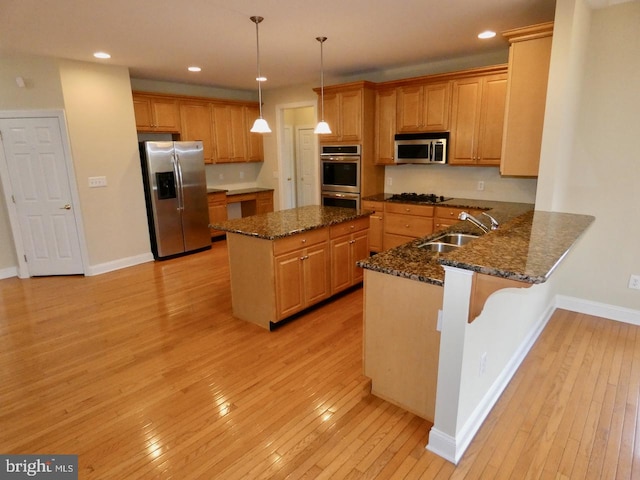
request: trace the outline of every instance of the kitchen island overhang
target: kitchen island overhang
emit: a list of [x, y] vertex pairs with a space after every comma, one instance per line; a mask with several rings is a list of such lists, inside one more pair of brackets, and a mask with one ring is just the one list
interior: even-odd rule
[[[381, 291], [380, 282], [387, 282], [383, 289], [394, 289], [394, 277], [401, 277], [429, 287], [441, 286], [442, 308], [436, 328], [431, 328], [432, 336], [439, 336], [434, 424], [429, 436], [428, 449], [452, 462], [457, 463], [555, 309], [552, 274], [594, 220], [593, 216], [562, 213], [535, 211], [532, 206], [493, 202], [491, 214], [495, 213], [501, 224], [499, 228], [449, 253], [424, 253], [418, 246], [443, 233], [430, 235], [359, 262], [365, 270], [365, 332], [369, 317], [378, 325], [388, 322], [403, 323], [401, 318], [380, 318], [380, 308], [367, 284], [373, 283], [377, 292]], [[450, 231], [468, 232], [475, 227], [466, 221], [450, 227]], [[483, 295], [478, 295], [475, 288], [487, 278], [492, 287]], [[417, 317], [427, 315], [426, 325], [436, 324], [431, 314], [416, 312]], [[368, 348], [369, 337], [365, 342], [365, 364], [375, 348]], [[402, 289], [395, 289], [397, 302], [403, 302]], [[407, 398], [394, 399], [398, 405], [407, 404]], [[376, 392], [376, 380], [372, 377], [372, 392]], [[393, 396], [386, 393], [385, 398], [394, 402]], [[395, 349], [399, 352], [407, 349], [401, 346]]]

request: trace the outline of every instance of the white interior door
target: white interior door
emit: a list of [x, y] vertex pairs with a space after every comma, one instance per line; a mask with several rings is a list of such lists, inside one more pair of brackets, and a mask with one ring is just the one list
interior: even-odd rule
[[297, 149], [296, 162], [298, 175], [297, 190], [298, 206], [318, 204], [317, 194], [319, 181], [315, 145], [315, 136], [313, 127], [302, 127], [297, 129]]
[[[56, 117], [37, 118], [0, 118], [1, 141], [8, 172], [10, 191], [4, 193], [14, 202], [22, 247], [27, 261], [29, 276], [49, 275], [83, 274], [83, 266], [78, 229], [71, 195], [65, 150], [63, 146], [60, 119]], [[7, 186], [6, 180], [2, 185]]]
[[294, 208], [297, 206], [296, 193], [296, 173], [294, 141], [293, 130], [291, 126], [285, 126], [283, 129], [282, 156], [282, 172], [283, 180], [282, 178], [283, 193], [282, 197], [284, 202], [283, 208], [286, 209]]

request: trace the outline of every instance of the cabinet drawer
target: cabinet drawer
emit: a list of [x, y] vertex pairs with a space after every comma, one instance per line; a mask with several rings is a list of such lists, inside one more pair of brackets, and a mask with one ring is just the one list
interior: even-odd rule
[[273, 241], [273, 251], [274, 255], [280, 255], [280, 254], [314, 245], [328, 240], [329, 236], [329, 232], [327, 228], [320, 228], [322, 229], [311, 230]]
[[369, 200], [364, 200], [366, 201], [362, 201], [362, 209], [367, 210], [374, 211], [378, 212], [383, 210], [384, 208], [384, 202], [373, 201]]
[[433, 230], [433, 218], [429, 217], [424, 217], [412, 215], [403, 215], [391, 213], [385, 214], [385, 233], [395, 234], [414, 237], [416, 238], [430, 234]]
[[434, 206], [418, 205], [414, 204], [392, 203], [385, 203], [385, 212], [401, 214], [410, 215], [416, 215], [428, 217], [432, 217], [434, 213]]
[[466, 209], [450, 207], [443, 207], [439, 206], [435, 208], [435, 216], [441, 219], [457, 219], [459, 214]]
[[227, 201], [225, 192], [220, 192], [222, 193], [208, 193], [207, 196], [208, 203], [210, 206], [219, 205], [224, 205], [226, 208]]
[[330, 227], [330, 237], [334, 238], [369, 228], [369, 217], [364, 217], [351, 221], [344, 222]]

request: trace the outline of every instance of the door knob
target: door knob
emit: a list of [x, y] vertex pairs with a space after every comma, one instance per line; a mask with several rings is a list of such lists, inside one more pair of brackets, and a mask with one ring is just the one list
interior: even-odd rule
[[68, 210], [72, 209], [71, 208], [70, 204], [66, 204], [64, 207], [60, 207], [60, 209]]

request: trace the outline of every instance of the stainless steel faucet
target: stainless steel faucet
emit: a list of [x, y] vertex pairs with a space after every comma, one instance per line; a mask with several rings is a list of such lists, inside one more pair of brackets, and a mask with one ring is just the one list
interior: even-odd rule
[[464, 221], [465, 220], [469, 221], [475, 225], [479, 228], [485, 233], [489, 232], [489, 230], [496, 230], [499, 226], [499, 224], [495, 218], [485, 212], [481, 213], [486, 216], [490, 219], [491, 223], [490, 227], [485, 226], [482, 222], [467, 212], [464, 211], [459, 214], [459, 219]]

